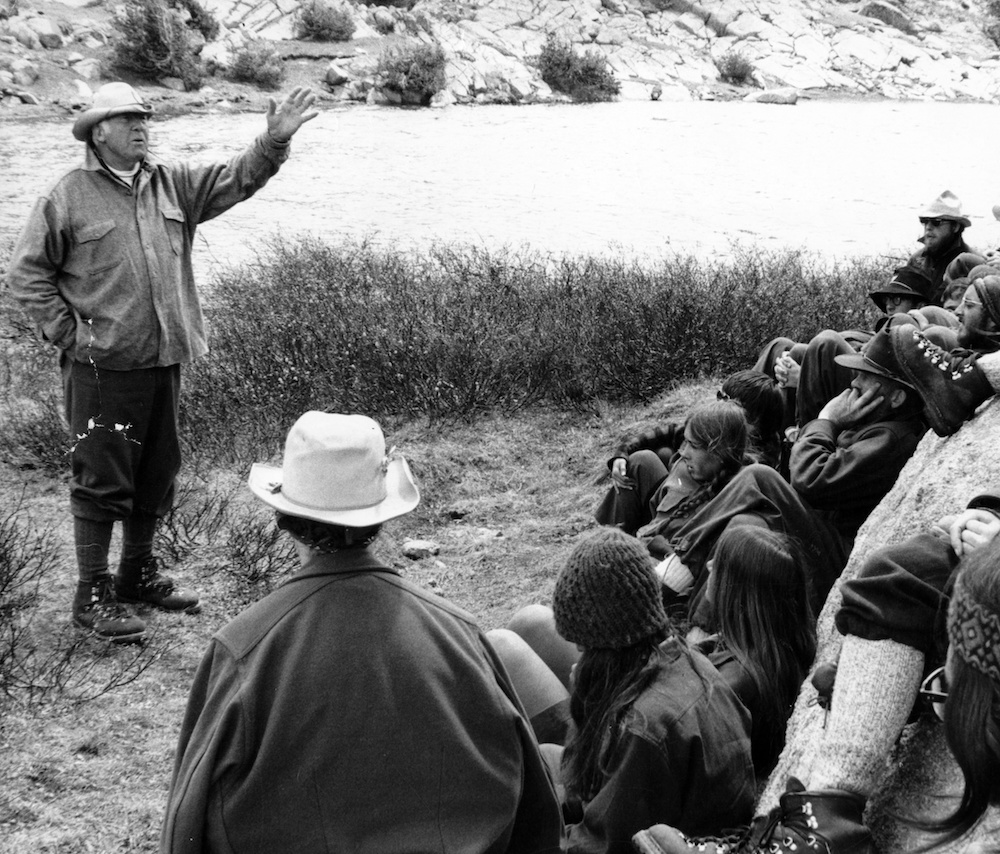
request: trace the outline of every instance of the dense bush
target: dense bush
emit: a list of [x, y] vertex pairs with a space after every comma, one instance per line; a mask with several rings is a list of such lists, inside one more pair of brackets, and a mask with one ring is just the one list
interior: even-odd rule
[[248, 42], [234, 54], [232, 63], [227, 74], [234, 81], [252, 83], [264, 89], [275, 89], [283, 82], [285, 70], [282, 59], [272, 42], [265, 40], [253, 40]]
[[510, 411], [540, 401], [587, 406], [599, 399], [621, 402], [648, 401], [680, 381], [720, 375], [752, 364], [766, 341], [780, 333], [804, 341], [823, 328], [871, 328], [875, 316], [866, 292], [886, 276], [885, 262], [864, 260], [825, 266], [805, 253], [735, 249], [728, 261], [673, 257], [651, 266], [620, 258], [568, 258], [554, 264], [536, 256], [463, 247], [439, 247], [424, 253], [378, 249], [364, 244], [327, 245], [314, 239], [272, 244], [256, 264], [221, 273], [210, 287], [214, 306], [212, 356], [196, 362], [186, 374], [182, 411], [185, 436], [196, 438], [191, 451], [229, 462], [246, 463], [280, 446], [288, 426], [305, 410], [362, 411], [384, 420], [395, 417], [468, 418], [490, 410]]
[[569, 43], [561, 40], [553, 34], [549, 34], [537, 60], [542, 79], [553, 89], [569, 95], [576, 101], [583, 102], [609, 101], [620, 93], [620, 85], [601, 54], [588, 50], [582, 56], [577, 54]]
[[179, 77], [189, 91], [200, 87], [204, 74], [201, 62], [196, 53], [192, 34], [179, 12], [155, 0], [127, 0], [113, 19], [113, 26], [116, 31], [109, 59], [112, 68], [133, 72], [143, 77], [156, 80], [165, 77]]
[[325, 0], [308, 0], [300, 6], [296, 16], [296, 38], [320, 41], [349, 41], [355, 32], [356, 26], [353, 17], [348, 9]]
[[412, 10], [418, 0], [374, 0], [368, 5], [377, 6], [382, 6], [400, 8], [406, 10]]
[[174, 8], [179, 8], [188, 14], [187, 24], [190, 28], [198, 30], [207, 41], [211, 41], [217, 37], [220, 30], [220, 26], [214, 14], [203, 6], [198, 0], [170, 0], [169, 5]]
[[752, 63], [740, 52], [731, 50], [722, 55], [716, 63], [720, 77], [723, 81], [739, 85], [752, 81], [754, 70]]
[[446, 61], [444, 53], [439, 44], [412, 43], [387, 46], [379, 56], [376, 72], [379, 87], [400, 93], [404, 103], [427, 105], [436, 93], [442, 90], [446, 83], [444, 68]]

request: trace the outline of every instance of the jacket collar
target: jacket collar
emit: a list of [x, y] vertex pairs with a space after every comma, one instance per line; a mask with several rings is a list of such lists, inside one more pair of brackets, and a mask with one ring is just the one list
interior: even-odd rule
[[389, 568], [379, 561], [369, 548], [360, 549], [349, 549], [333, 553], [312, 552], [307, 562], [285, 583], [287, 583], [306, 578], [345, 573], [374, 572], [381, 572], [399, 575], [396, 571]]

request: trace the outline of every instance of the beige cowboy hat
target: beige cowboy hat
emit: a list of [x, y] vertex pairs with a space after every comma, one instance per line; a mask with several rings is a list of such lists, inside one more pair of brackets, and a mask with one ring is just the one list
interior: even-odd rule
[[316, 521], [350, 527], [367, 527], [379, 524], [412, 511], [420, 501], [419, 492], [405, 459], [393, 449], [387, 454], [382, 430], [374, 420], [362, 415], [333, 414], [311, 411], [301, 416], [289, 430], [284, 449], [283, 465], [279, 467], [257, 463], [252, 466], [247, 484], [256, 496], [280, 512]]
[[141, 114], [149, 117], [154, 111], [152, 105], [144, 101], [133, 87], [123, 82], [113, 82], [101, 86], [94, 95], [92, 106], [77, 116], [72, 129], [73, 136], [79, 141], [87, 141], [93, 127], [100, 122], [118, 115], [129, 114]]
[[967, 227], [971, 226], [971, 220], [961, 212], [962, 204], [960, 199], [950, 191], [946, 190], [917, 215], [921, 222], [928, 219], [944, 219], [958, 222]]

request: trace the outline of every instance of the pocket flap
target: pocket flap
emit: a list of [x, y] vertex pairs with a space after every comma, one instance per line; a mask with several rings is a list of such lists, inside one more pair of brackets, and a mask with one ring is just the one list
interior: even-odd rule
[[164, 218], [181, 223], [187, 222], [183, 210], [175, 208], [165, 208], [161, 210]]
[[112, 231], [116, 226], [115, 220], [107, 220], [98, 223], [94, 223], [81, 228], [76, 232], [77, 240], [81, 243], [85, 243], [99, 240]]

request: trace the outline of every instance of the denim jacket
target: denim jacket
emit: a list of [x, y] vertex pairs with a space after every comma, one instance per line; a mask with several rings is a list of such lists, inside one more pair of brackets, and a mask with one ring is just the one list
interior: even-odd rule
[[36, 326], [40, 336], [75, 359], [113, 370], [130, 370], [190, 362], [207, 352], [206, 330], [191, 264], [192, 244], [197, 225], [220, 214], [260, 189], [288, 157], [288, 144], [275, 143], [266, 132], [230, 162], [210, 165], [166, 164], [149, 155], [143, 163], [131, 189], [107, 171], [88, 146], [83, 165], [67, 173], [35, 205], [14, 249], [7, 275], [9, 286]]

